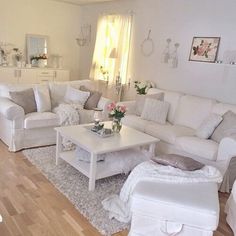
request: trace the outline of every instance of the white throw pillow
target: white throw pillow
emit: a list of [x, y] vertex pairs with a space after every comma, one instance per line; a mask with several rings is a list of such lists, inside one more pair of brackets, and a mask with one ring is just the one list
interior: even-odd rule
[[165, 102], [150, 98], [146, 98], [144, 108], [142, 113], [141, 116], [142, 119], [148, 120], [156, 122], [160, 124], [165, 124], [166, 122], [167, 117], [169, 108], [169, 103]]
[[150, 98], [155, 99], [162, 101], [164, 100], [164, 93], [160, 92], [162, 93], [151, 94], [145, 95], [138, 95], [137, 93], [136, 98], [136, 105], [135, 103], [136, 109], [136, 115], [141, 116], [145, 103], [146, 98]]
[[78, 103], [82, 105], [83, 107], [85, 103], [86, 102], [90, 95], [90, 92], [81, 91], [81, 90], [73, 88], [74, 87], [68, 86], [66, 92], [65, 96], [64, 98], [65, 102], [70, 103]]
[[222, 116], [218, 115], [219, 114], [212, 113], [204, 120], [200, 126], [196, 131], [196, 136], [203, 139], [207, 139], [210, 138], [214, 131], [216, 129], [223, 119]]
[[37, 109], [37, 112], [50, 112], [52, 107], [51, 106], [51, 100], [48, 86], [46, 85], [36, 85], [34, 89], [34, 92]]

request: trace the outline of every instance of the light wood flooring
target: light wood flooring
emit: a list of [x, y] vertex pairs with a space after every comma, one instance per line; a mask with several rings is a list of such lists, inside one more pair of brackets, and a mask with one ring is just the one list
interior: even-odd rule
[[[0, 225], [0, 236], [32, 236], [30, 235], [41, 236], [97, 236], [101, 235], [89, 223], [57, 189], [25, 158], [21, 152], [15, 153], [8, 152], [7, 148], [4, 144], [0, 142], [0, 213], [3, 217], [3, 221]], [[220, 194], [220, 203], [221, 207], [220, 224], [218, 229], [214, 236], [233, 236], [232, 232], [226, 223], [223, 210], [229, 194]], [[128, 232], [123, 232], [113, 235], [116, 236], [127, 236]]]

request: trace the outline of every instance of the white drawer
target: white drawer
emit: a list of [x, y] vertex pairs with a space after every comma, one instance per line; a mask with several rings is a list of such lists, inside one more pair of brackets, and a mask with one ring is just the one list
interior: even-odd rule
[[55, 71], [51, 70], [41, 70], [43, 71], [38, 71], [38, 76], [41, 77], [54, 77], [55, 75]]

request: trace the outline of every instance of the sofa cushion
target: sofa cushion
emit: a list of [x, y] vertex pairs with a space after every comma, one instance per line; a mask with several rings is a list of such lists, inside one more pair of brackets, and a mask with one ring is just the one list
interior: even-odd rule
[[26, 114], [37, 111], [37, 108], [35, 99], [34, 90], [31, 88], [21, 91], [9, 91], [10, 96], [12, 101], [23, 108], [25, 113]]
[[156, 163], [167, 166], [171, 166], [182, 170], [189, 171], [193, 171], [201, 169], [205, 166], [201, 163], [189, 157], [184, 156], [175, 154], [163, 154], [156, 157], [152, 158], [152, 161], [156, 162]]
[[196, 131], [196, 136], [200, 138], [207, 139], [212, 135], [214, 131], [221, 122], [223, 119], [224, 118], [220, 115], [213, 113], [211, 113], [202, 123], [198, 129]]
[[181, 98], [179, 104], [176, 111], [176, 115], [174, 120], [174, 124], [181, 125], [195, 129], [196, 129], [200, 126], [204, 119], [206, 119], [209, 114], [211, 113], [213, 106], [217, 102], [214, 100], [187, 95], [182, 97]]
[[90, 92], [80, 91], [82, 90], [76, 89], [74, 88], [69, 85], [68, 87], [67, 85], [66, 95], [65, 93], [64, 101], [68, 103], [78, 103], [82, 105], [82, 107], [84, 107], [85, 103], [89, 97], [90, 96]]
[[145, 95], [141, 95], [137, 94], [136, 97], [136, 105], [135, 103], [136, 109], [136, 115], [141, 116], [145, 103], [147, 97], [148, 98], [156, 99], [162, 101], [163, 101], [164, 97], [164, 93], [156, 93], [158, 94]]
[[32, 84], [0, 84], [0, 96], [3, 97], [10, 98], [10, 96], [9, 92], [12, 91], [21, 91], [32, 88], [35, 86]]
[[36, 85], [34, 89], [35, 99], [37, 107], [37, 111], [40, 112], [50, 112], [51, 110], [51, 100], [48, 85]]
[[55, 113], [49, 112], [37, 113], [39, 112], [33, 112], [35, 113], [30, 113], [25, 116], [24, 124], [24, 128], [27, 129], [40, 128], [44, 127], [48, 127], [59, 126], [59, 119]]
[[90, 90], [95, 90], [95, 85], [93, 81], [89, 80], [73, 80], [75, 81], [70, 81], [68, 82], [70, 86], [71, 86], [77, 89], [80, 89], [81, 86], [83, 86]]
[[169, 113], [168, 111], [167, 121], [168, 121], [173, 124], [174, 122], [175, 115], [178, 104], [180, 99], [183, 95], [182, 93], [178, 92], [169, 91], [155, 88], [152, 88], [148, 90], [148, 94], [152, 94], [159, 93], [163, 92], [164, 94], [164, 101], [168, 102], [170, 104]]
[[150, 122], [151, 121], [144, 120], [140, 117], [135, 115], [128, 114], [123, 118], [122, 119], [122, 124], [126, 125], [127, 126], [131, 127], [138, 130], [142, 132], [145, 132], [145, 128], [147, 127]]
[[163, 101], [155, 100], [157, 99], [146, 98], [145, 103], [141, 116], [142, 119], [148, 120], [156, 122], [160, 124], [165, 124], [169, 108], [169, 103]]
[[236, 134], [236, 113], [231, 112], [233, 111], [227, 111], [223, 116], [223, 120], [220, 124], [215, 130], [211, 137], [211, 139], [219, 143], [223, 138], [231, 136]]
[[174, 125], [172, 125], [169, 123], [165, 125], [158, 124], [153, 122], [149, 122], [146, 127], [145, 129], [146, 133], [150, 135], [160, 139], [162, 141], [166, 142], [170, 144], [174, 144], [176, 140], [177, 137], [184, 136], [190, 136], [194, 135], [194, 130], [190, 128], [182, 126]]
[[59, 82], [50, 82], [49, 85], [50, 93], [52, 108], [54, 108], [58, 106], [59, 104], [64, 102], [64, 96], [65, 96], [68, 84], [69, 83], [63, 82], [65, 83]]
[[209, 160], [216, 161], [218, 149], [218, 143], [212, 140], [208, 140], [199, 138], [198, 137], [194, 137], [188, 136], [190, 137], [178, 137], [176, 140], [176, 146], [182, 150], [190, 154], [196, 155], [196, 156], [204, 158]]
[[102, 93], [100, 92], [87, 89], [85, 86], [81, 86], [80, 89], [80, 90], [90, 92], [90, 96], [89, 97], [85, 103], [84, 108], [88, 110], [93, 110], [91, 109], [97, 108], [98, 103], [102, 95]]
[[232, 112], [236, 113], [236, 105], [230, 104], [220, 103], [216, 103], [213, 107], [212, 112], [218, 114], [222, 116], [228, 111], [234, 111]]

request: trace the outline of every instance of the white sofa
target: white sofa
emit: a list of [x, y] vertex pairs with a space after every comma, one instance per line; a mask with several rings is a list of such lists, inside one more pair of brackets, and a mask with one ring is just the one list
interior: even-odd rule
[[[12, 102], [9, 98], [9, 91], [20, 91], [25, 89], [34, 87], [33, 83], [28, 85], [1, 84], [0, 87], [0, 139], [9, 147], [9, 151], [15, 152], [25, 148], [56, 144], [56, 134], [53, 127], [59, 126], [59, 119], [55, 113], [51, 112], [38, 112], [30, 113], [25, 115], [23, 108]], [[48, 83], [52, 106], [53, 107], [63, 101], [65, 93], [66, 93], [67, 85], [71, 85], [73, 87], [78, 88], [83, 85], [89, 89], [94, 89], [93, 83], [89, 80], [77, 80], [79, 81], [57, 82]], [[80, 123], [89, 123], [93, 121], [94, 110], [85, 110], [80, 111]], [[97, 107], [103, 109], [103, 118], [107, 120], [108, 116], [107, 106], [111, 101], [103, 97], [101, 97]]]
[[[236, 156], [236, 137], [229, 137], [225, 138], [219, 143], [216, 142], [210, 139], [202, 139], [195, 136], [195, 131], [210, 113], [216, 113], [222, 115], [229, 110], [236, 112], [236, 105], [220, 103], [213, 99], [209, 99], [185, 94], [177, 92], [169, 91], [155, 88], [151, 88], [148, 92], [148, 94], [153, 94], [163, 92], [164, 94], [164, 101], [168, 102], [170, 106], [167, 119], [167, 123], [163, 125], [150, 121], [145, 120], [135, 114], [135, 101], [121, 102], [128, 107], [128, 113], [122, 120], [122, 124], [129, 126], [158, 138], [161, 140], [158, 145], [157, 151], [160, 153], [174, 153], [191, 157], [204, 163], [212, 165], [216, 167], [221, 171], [223, 175], [226, 173], [229, 163], [232, 157]], [[224, 182], [221, 187], [221, 191], [229, 191], [228, 180], [224, 178]]]

